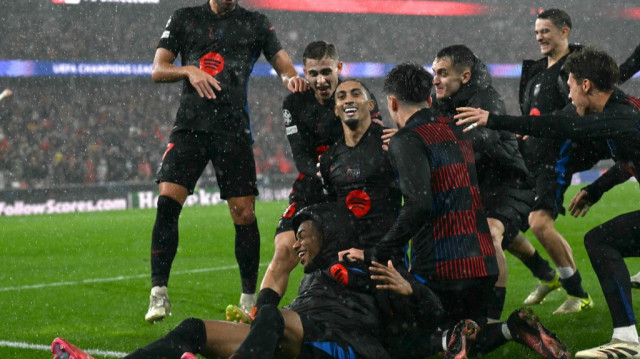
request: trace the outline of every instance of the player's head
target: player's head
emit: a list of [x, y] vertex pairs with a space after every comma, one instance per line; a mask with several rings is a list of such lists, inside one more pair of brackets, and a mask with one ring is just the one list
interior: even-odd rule
[[593, 48], [586, 47], [569, 55], [565, 63], [564, 68], [569, 74], [568, 84], [570, 90], [569, 97], [580, 115], [588, 114], [595, 111], [600, 113], [601, 109], [595, 109], [593, 100], [600, 96], [608, 96], [615, 88], [619, 80], [619, 69], [614, 59], [604, 51], [597, 50]]
[[226, 13], [232, 11], [236, 6], [238, 2], [238, 0], [211, 0], [209, 1], [213, 3], [213, 7], [214, 6], [222, 13]]
[[338, 251], [350, 248], [356, 236], [352, 227], [350, 213], [342, 203], [327, 202], [308, 206], [299, 211], [293, 218], [292, 223], [296, 238], [293, 248], [299, 258], [306, 274], [318, 269], [327, 268], [337, 260]]
[[462, 86], [470, 81], [472, 73], [471, 72], [475, 63], [476, 58], [472, 51], [465, 45], [453, 45], [441, 49], [437, 54], [432, 67], [434, 73], [433, 84], [435, 88], [436, 96], [438, 100], [449, 98], [456, 94]]
[[384, 82], [384, 90], [387, 94], [388, 106], [391, 117], [399, 128], [403, 127], [408, 118], [406, 109], [409, 108], [413, 111], [423, 108], [429, 108], [431, 101], [430, 93], [433, 83], [433, 79], [430, 73], [425, 70], [423, 66], [413, 63], [402, 63], [390, 71], [386, 76]]
[[304, 73], [306, 78], [309, 82], [311, 88], [314, 92], [316, 98], [322, 105], [330, 100], [336, 88], [338, 81], [338, 77], [342, 69], [342, 64], [339, 60], [338, 54], [335, 45], [322, 41], [314, 41], [305, 48], [303, 55]]
[[363, 128], [368, 128], [371, 122], [370, 112], [374, 109], [374, 104], [369, 90], [361, 81], [353, 79], [347, 79], [339, 84], [335, 92], [335, 114], [340, 118], [342, 122], [348, 129], [355, 130], [360, 126]]
[[562, 52], [568, 49], [568, 38], [572, 27], [572, 23], [570, 17], [565, 11], [558, 9], [548, 9], [538, 14], [535, 24], [535, 29], [536, 41], [539, 43], [541, 54], [549, 57]]

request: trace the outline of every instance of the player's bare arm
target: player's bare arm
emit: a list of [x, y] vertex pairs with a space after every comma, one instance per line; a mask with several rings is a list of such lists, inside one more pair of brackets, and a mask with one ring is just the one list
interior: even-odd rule
[[280, 78], [282, 79], [283, 83], [291, 93], [306, 91], [309, 87], [308, 82], [298, 74], [289, 56], [285, 50], [279, 50], [270, 61], [272, 66]]
[[155, 55], [152, 67], [152, 78], [154, 82], [159, 83], [180, 81], [187, 78], [191, 84], [196, 90], [201, 97], [205, 97], [209, 99], [215, 99], [216, 97], [214, 90], [221, 91], [220, 83], [214, 77], [195, 66], [177, 66], [173, 64], [176, 58], [175, 54], [168, 50], [163, 48], [158, 48]]
[[469, 124], [471, 125], [467, 127], [462, 131], [466, 132], [478, 126], [486, 126], [488, 121], [489, 112], [479, 108], [464, 107], [456, 108], [459, 113], [453, 117], [458, 120], [456, 124], [459, 126]]

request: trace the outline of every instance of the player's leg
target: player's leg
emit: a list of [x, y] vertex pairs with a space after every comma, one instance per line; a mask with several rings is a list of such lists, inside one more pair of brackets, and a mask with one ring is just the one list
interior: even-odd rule
[[303, 330], [301, 320], [297, 313], [286, 310], [280, 311], [275, 305], [264, 305], [257, 314], [251, 326], [250, 332], [230, 357], [239, 359], [254, 358], [270, 358], [277, 354], [277, 357], [299, 357], [303, 339]]
[[255, 291], [258, 277], [260, 254], [260, 236], [256, 217], [255, 216], [255, 196], [247, 196], [245, 197], [236, 197], [228, 198], [228, 205], [235, 228], [235, 256], [240, 270], [242, 293], [239, 302], [239, 306], [245, 310], [250, 310], [255, 304]]
[[[631, 284], [628, 270], [624, 262], [623, 258], [640, 256], [640, 229], [637, 225], [640, 220], [640, 211], [637, 211], [621, 215], [589, 231], [585, 236], [585, 246], [594, 270], [597, 275], [611, 314], [614, 331], [612, 337], [612, 343], [606, 348], [599, 348], [605, 353], [617, 346], [636, 351], [636, 354], [640, 353], [640, 345], [635, 325], [636, 321], [632, 305]], [[595, 352], [597, 348], [577, 353], [577, 357], [589, 357], [590, 352]]]
[[533, 305], [542, 303], [547, 295], [553, 291], [558, 290], [561, 286], [557, 272], [550, 266], [548, 261], [541, 257], [539, 253], [522, 233], [518, 233], [510, 242], [507, 249], [510, 253], [519, 259], [531, 272], [539, 281], [536, 287], [525, 300], [524, 304], [529, 305]]
[[252, 321], [260, 307], [264, 305], [271, 304], [277, 306], [284, 295], [287, 289], [289, 277], [291, 272], [300, 261], [293, 250], [293, 245], [295, 241], [295, 234], [292, 228], [292, 216], [299, 210], [297, 202], [292, 202], [285, 211], [278, 224], [274, 242], [274, 254], [264, 276], [256, 301], [256, 305], [248, 312], [232, 305], [228, 306], [226, 312], [227, 320], [249, 323]]
[[493, 299], [488, 309], [487, 317], [490, 322], [499, 322], [503, 310], [506, 297], [506, 285], [508, 276], [508, 272], [505, 254], [502, 248], [502, 243], [505, 227], [502, 222], [502, 221], [496, 218], [487, 218], [496, 254], [496, 258], [498, 263], [499, 273], [498, 278], [493, 289]]
[[578, 312], [593, 306], [593, 302], [582, 286], [582, 280], [580, 274], [577, 270], [573, 258], [572, 251], [569, 245], [562, 235], [556, 230], [553, 217], [548, 210], [536, 210], [531, 213], [529, 222], [533, 233], [545, 248], [549, 255], [556, 265], [562, 285], [569, 295], [568, 299], [557, 309], [554, 312], [554, 314], [568, 314]]
[[220, 190], [220, 196], [227, 201], [231, 217], [235, 227], [235, 255], [240, 270], [242, 291], [239, 306], [246, 310], [250, 310], [255, 304], [255, 291], [257, 284], [260, 256], [260, 235], [255, 214], [255, 198], [258, 194], [254, 157], [251, 144], [223, 137], [212, 136], [214, 142], [212, 160]]
[[182, 207], [187, 197], [191, 193], [208, 160], [202, 153], [196, 137], [192, 133], [184, 132], [176, 132], [171, 135], [168, 146], [163, 156], [161, 165], [158, 171], [159, 193], [156, 218], [152, 232], [151, 249], [151, 271], [152, 287], [149, 308], [145, 318], [149, 323], [154, 323], [171, 314], [171, 306], [167, 292], [167, 288], [172, 264], [177, 251], [179, 239], [178, 222]]

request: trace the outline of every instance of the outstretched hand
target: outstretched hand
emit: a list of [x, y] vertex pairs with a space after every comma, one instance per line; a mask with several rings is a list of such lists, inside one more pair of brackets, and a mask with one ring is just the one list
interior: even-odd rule
[[470, 124], [470, 125], [464, 128], [463, 132], [467, 132], [479, 126], [486, 126], [488, 121], [489, 112], [479, 108], [464, 107], [460, 107], [455, 109], [460, 113], [454, 116], [454, 119], [459, 120], [455, 123], [459, 126]]
[[411, 285], [395, 268], [391, 260], [389, 260], [387, 266], [374, 261], [373, 260], [369, 269], [372, 274], [371, 279], [375, 281], [381, 281], [386, 283], [376, 285], [376, 289], [383, 290], [389, 290], [403, 296], [410, 296], [413, 292]]
[[588, 192], [584, 190], [580, 190], [574, 197], [571, 202], [568, 208], [572, 216], [576, 217], [576, 218], [580, 216], [584, 217], [589, 210], [592, 204], [589, 198]]

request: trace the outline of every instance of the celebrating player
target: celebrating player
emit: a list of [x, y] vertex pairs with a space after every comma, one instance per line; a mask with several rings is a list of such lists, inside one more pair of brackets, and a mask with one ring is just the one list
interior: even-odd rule
[[[562, 305], [555, 310], [553, 314], [568, 314], [578, 312], [593, 306], [591, 298], [582, 286], [582, 280], [575, 264], [570, 246], [562, 235], [556, 230], [554, 222], [558, 214], [564, 214], [565, 210], [563, 206], [564, 193], [570, 184], [573, 173], [589, 169], [602, 158], [606, 157], [605, 147], [594, 143], [584, 144], [567, 142], [563, 139], [529, 138], [522, 142], [522, 154], [533, 177], [536, 199], [528, 220], [531, 231], [544, 247], [555, 264], [558, 271], [549, 273], [526, 299], [525, 304], [540, 304], [548, 293], [562, 286], [568, 292], [568, 297]], [[569, 37], [572, 27], [571, 19], [567, 13], [558, 9], [549, 9], [538, 14], [535, 24], [536, 40], [544, 57], [536, 61], [530, 60], [523, 61], [520, 85], [520, 103], [522, 114], [533, 115], [548, 114], [565, 108], [569, 103], [567, 82], [568, 74], [563, 69], [567, 56], [581, 47], [569, 44]]]
[[[192, 194], [197, 181], [209, 161], [213, 163], [222, 199], [226, 199], [236, 231], [235, 251], [241, 275], [242, 291], [240, 306], [250, 308], [254, 305], [259, 263], [259, 247], [260, 239], [254, 208], [257, 193], [255, 166], [252, 149], [252, 139], [247, 102], [247, 82], [252, 69], [260, 54], [264, 54], [290, 91], [304, 91], [307, 87], [306, 82], [298, 76], [288, 55], [281, 47], [273, 27], [264, 15], [248, 11], [237, 5], [237, 0], [212, 0], [201, 6], [178, 9], [171, 17], [161, 37], [152, 67], [152, 77], [155, 82], [184, 82], [181, 99], [174, 126], [158, 173], [159, 193], [157, 215], [152, 234], [151, 257], [152, 286], [149, 308], [144, 318], [151, 323], [161, 320], [172, 312], [167, 290], [170, 271], [178, 246], [178, 220], [183, 205], [188, 195]], [[178, 54], [182, 59], [182, 67], [173, 64]]]
[[[616, 87], [619, 77], [619, 70], [613, 59], [604, 52], [587, 48], [569, 55], [565, 67], [569, 74], [570, 98], [579, 116], [563, 114], [515, 117], [495, 115], [481, 109], [459, 108], [459, 125], [484, 126], [496, 129], [506, 129], [517, 133], [556, 138], [589, 139], [605, 139], [611, 148], [611, 156], [617, 163], [595, 182], [581, 190], [571, 202], [569, 209], [573, 216], [585, 215], [591, 206], [597, 202], [605, 191], [633, 176], [640, 180], [640, 136], [637, 130], [640, 123], [640, 100], [628, 96]], [[593, 267], [598, 277], [611, 314], [614, 328], [611, 342], [602, 346], [576, 353], [576, 358], [633, 357], [640, 353], [640, 343], [635, 325], [636, 321], [631, 304], [631, 283], [623, 257], [640, 256], [639, 242], [640, 234], [637, 224], [640, 219], [640, 210], [617, 217], [589, 231], [585, 236], [585, 245]]]

